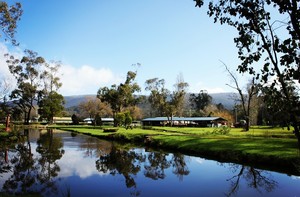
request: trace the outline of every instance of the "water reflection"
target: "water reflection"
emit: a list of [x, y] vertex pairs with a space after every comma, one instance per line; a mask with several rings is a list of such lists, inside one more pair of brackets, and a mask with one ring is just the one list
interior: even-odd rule
[[49, 192], [56, 191], [55, 182], [53, 178], [57, 176], [59, 171], [59, 167], [56, 163], [63, 155], [63, 148], [62, 138], [54, 137], [52, 130], [49, 130], [45, 133], [40, 133], [40, 137], [37, 142], [37, 146], [36, 150], [40, 155], [33, 156], [31, 144], [29, 134], [29, 130], [24, 130], [25, 141], [20, 141], [15, 145], [15, 149], [11, 150], [10, 159], [6, 158], [6, 164], [10, 166], [10, 170], [5, 172], [11, 172], [10, 177], [5, 181], [3, 185], [2, 192], [9, 194], [15, 195], [32, 194], [37, 194], [41, 193], [45, 195]]
[[256, 169], [252, 167], [242, 165], [233, 164], [229, 164], [229, 168], [232, 172], [235, 175], [230, 178], [226, 180], [230, 182], [230, 188], [228, 193], [226, 193], [226, 196], [231, 196], [237, 194], [240, 184], [243, 178], [246, 182], [248, 186], [248, 187], [256, 190], [261, 194], [265, 192], [271, 192], [276, 188], [277, 188], [278, 184], [277, 182], [273, 180], [273, 178], [271, 174], [265, 171]]
[[[188, 156], [178, 153], [168, 153], [163, 151], [138, 148], [132, 148], [128, 145], [100, 140], [96, 138], [65, 132], [56, 132], [51, 130], [37, 131], [26, 131], [22, 133], [25, 137], [13, 146], [0, 145], [0, 180], [1, 194], [23, 195], [28, 194], [38, 194], [44, 196], [81, 196], [85, 195], [94, 196], [160, 196], [164, 195], [179, 196], [244, 196], [248, 193], [248, 196], [260, 195], [265, 196], [280, 196], [288, 191], [290, 195], [298, 195], [298, 190], [299, 179], [293, 179], [285, 175], [268, 172], [248, 166], [226, 163], [218, 163], [214, 161]], [[284, 182], [288, 182], [289, 187], [283, 188], [279, 186]]]

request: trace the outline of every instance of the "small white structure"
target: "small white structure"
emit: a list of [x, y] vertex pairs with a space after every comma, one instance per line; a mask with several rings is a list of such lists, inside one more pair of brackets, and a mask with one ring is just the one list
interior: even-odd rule
[[[114, 120], [114, 118], [101, 118], [102, 124], [106, 125], [113, 124]], [[95, 120], [92, 118], [86, 118], [82, 121], [84, 121], [84, 123], [89, 124], [93, 124], [91, 123]]]
[[56, 124], [71, 124], [72, 122], [72, 118], [70, 117], [53, 117], [53, 123]]

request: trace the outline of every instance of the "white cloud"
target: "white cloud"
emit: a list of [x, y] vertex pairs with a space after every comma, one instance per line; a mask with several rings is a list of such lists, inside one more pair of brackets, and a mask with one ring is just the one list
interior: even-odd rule
[[196, 163], [200, 164], [200, 165], [204, 163], [205, 161], [205, 159], [199, 158], [195, 158]]
[[[9, 53], [13, 55], [14, 57], [19, 58], [22, 54], [22, 52], [18, 51], [17, 52], [13, 52], [9, 51], [6, 45], [0, 42], [0, 83], [7, 83], [9, 84], [9, 88], [8, 91], [9, 91], [15, 88], [16, 82], [15, 78], [14, 77], [10, 72], [8, 66], [6, 62], [6, 58], [4, 56]], [[5, 92], [8, 93], [10, 92]]]
[[2, 77], [5, 77], [10, 75], [10, 74], [7, 63], [6, 64], [6, 59], [4, 58], [4, 54], [7, 54], [8, 52], [8, 50], [6, 46], [2, 43], [0, 43], [0, 58], [1, 56], [0, 61], [0, 73]]
[[[62, 65], [60, 69], [61, 74], [60, 78], [63, 85], [59, 91], [63, 96], [70, 95], [95, 94], [96, 94], [99, 88], [105, 86], [109, 86], [113, 84], [117, 84], [124, 80], [122, 77], [113, 73], [109, 68], [94, 68], [88, 65], [82, 65], [81, 67], [77, 68], [71, 65]], [[0, 79], [5, 78], [14, 83], [14, 77], [10, 74], [6, 60], [3, 55], [9, 53], [18, 59], [24, 55], [19, 48], [14, 48], [14, 51], [9, 50], [5, 44], [0, 42], [0, 57]]]
[[71, 95], [92, 94], [96, 94], [99, 88], [105, 86], [109, 86], [116, 83], [117, 84], [123, 80], [120, 76], [114, 74], [110, 69], [106, 68], [94, 68], [88, 65], [84, 65], [78, 68], [76, 68], [70, 65], [62, 65], [61, 70], [62, 75], [61, 77], [61, 81], [63, 85], [60, 90], [60, 93], [64, 95]]
[[209, 94], [215, 93], [219, 93], [228, 92], [230, 91], [224, 88], [218, 87], [209, 87], [205, 84], [203, 82], [199, 82], [195, 84], [194, 85], [192, 84], [191, 83], [189, 89], [191, 93], [199, 93], [201, 89], [202, 90], [206, 90]]
[[107, 174], [100, 172], [96, 169], [95, 162], [96, 159], [90, 157], [84, 158], [78, 155], [78, 150], [72, 149], [67, 149], [65, 154], [63, 156], [58, 162], [60, 169], [59, 176], [62, 177], [67, 177], [75, 175], [78, 176], [82, 179], [84, 179], [94, 175], [97, 175], [101, 176], [109, 174], [109, 171]]

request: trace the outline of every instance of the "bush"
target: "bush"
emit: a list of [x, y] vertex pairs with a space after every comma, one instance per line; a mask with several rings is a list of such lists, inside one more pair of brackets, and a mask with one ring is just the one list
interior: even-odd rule
[[229, 134], [230, 131], [230, 127], [224, 126], [217, 128], [213, 130], [212, 134], [219, 134], [224, 135]]
[[104, 127], [103, 132], [117, 132], [118, 130], [118, 128], [105, 128]]

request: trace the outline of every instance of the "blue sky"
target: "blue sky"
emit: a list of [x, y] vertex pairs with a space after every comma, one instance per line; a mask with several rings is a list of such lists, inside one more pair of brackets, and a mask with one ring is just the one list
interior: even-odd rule
[[234, 91], [225, 84], [230, 83], [230, 79], [220, 61], [225, 62], [233, 71], [238, 64], [236, 49], [233, 40], [236, 31], [228, 27], [213, 23], [213, 19], [208, 17], [205, 8], [201, 9], [195, 7], [192, 0], [93, 0], [29, 0], [21, 1], [24, 11], [22, 18], [18, 25], [16, 37], [20, 45], [18, 50], [30, 49], [49, 60], [60, 60], [63, 64], [61, 69], [63, 86], [60, 91], [64, 95], [95, 94], [99, 88], [123, 81], [127, 71], [135, 69], [132, 64], [140, 63], [141, 65], [138, 70], [137, 81], [143, 90], [145, 80], [156, 77], [165, 79], [168, 90], [172, 90], [177, 77], [181, 72], [185, 81], [189, 83], [189, 92], [198, 92], [204, 89], [210, 93]]

